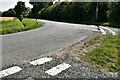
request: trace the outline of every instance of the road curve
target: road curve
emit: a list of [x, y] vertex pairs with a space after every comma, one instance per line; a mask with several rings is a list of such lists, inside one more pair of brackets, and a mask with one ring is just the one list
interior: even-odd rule
[[45, 25], [40, 28], [28, 31], [21, 32], [12, 34], [3, 35], [2, 38], [2, 67], [12, 65], [16, 65], [21, 64], [28, 63], [29, 60], [34, 59], [39, 56], [59, 49], [62, 48], [66, 47], [76, 42], [84, 39], [94, 35], [101, 34], [100, 31], [97, 30], [96, 26], [91, 25], [91, 26], [86, 25], [74, 24], [59, 22], [50, 21], [44, 20], [39, 20], [42, 21], [44, 24]]

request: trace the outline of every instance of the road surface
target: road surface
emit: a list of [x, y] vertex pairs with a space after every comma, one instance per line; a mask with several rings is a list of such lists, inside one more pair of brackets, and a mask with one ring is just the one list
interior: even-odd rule
[[[3, 35], [2, 38], [2, 67], [4, 68], [8, 68], [15, 65], [19, 65], [28, 64], [29, 61], [33, 60], [38, 58], [38, 56], [45, 55], [49, 53], [65, 47], [69, 46], [74, 43], [82, 40], [86, 38], [88, 38], [94, 35], [102, 34], [102, 32], [98, 30], [97, 31], [97, 27], [93, 25], [88, 25], [74, 24], [61, 22], [57, 22], [45, 20], [39, 20], [41, 21], [45, 24], [41, 27], [40, 28], [28, 31], [21, 32], [12, 34]], [[118, 29], [112, 28], [108, 28], [110, 29], [114, 32], [118, 33]], [[103, 28], [107, 34], [113, 34], [108, 30]]]

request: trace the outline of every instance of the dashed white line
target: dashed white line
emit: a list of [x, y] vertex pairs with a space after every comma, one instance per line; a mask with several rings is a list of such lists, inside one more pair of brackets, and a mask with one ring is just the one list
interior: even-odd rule
[[104, 27], [100, 26], [103, 28], [108, 30], [113, 34], [111, 35], [116, 35], [116, 33], [110, 29], [106, 27]]
[[35, 65], [40, 65], [46, 63], [44, 62], [48, 62], [52, 60], [52, 58], [42, 58], [38, 59], [34, 61], [29, 62], [30, 64]]
[[0, 72], [0, 78], [2, 78], [10, 75], [18, 72], [22, 70], [19, 66], [15, 66], [1, 71]]
[[104, 36], [105, 34], [106, 36], [106, 33], [101, 27], [100, 30]]
[[58, 65], [57, 66], [50, 69], [44, 72], [52, 76], [54, 76], [63, 71], [69, 68], [70, 66], [71, 68], [71, 65], [65, 63]]

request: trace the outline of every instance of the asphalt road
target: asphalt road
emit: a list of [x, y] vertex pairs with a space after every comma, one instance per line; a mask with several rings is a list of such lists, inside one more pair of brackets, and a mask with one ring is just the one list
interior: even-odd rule
[[[35, 59], [39, 56], [44, 55], [46, 54], [62, 48], [64, 48], [71, 45], [72, 44], [76, 42], [84, 39], [87, 38], [91, 37], [91, 36], [100, 34], [102, 33], [98, 30], [97, 30], [96, 26], [92, 25], [86, 25], [76, 24], [72, 24], [60, 22], [49, 21], [45, 20], [41, 20], [44, 24], [44, 26], [40, 27], [40, 28], [28, 31], [21, 32], [12, 34], [3, 35], [2, 38], [2, 67], [8, 67], [14, 65], [19, 65], [28, 63], [31, 60]], [[117, 34], [118, 30], [114, 28], [109, 28], [112, 30], [116, 32]], [[107, 29], [106, 32], [111, 34]]]

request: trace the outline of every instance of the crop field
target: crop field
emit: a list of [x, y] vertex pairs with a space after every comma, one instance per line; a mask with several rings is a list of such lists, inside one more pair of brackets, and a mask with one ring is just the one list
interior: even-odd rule
[[0, 17], [0, 22], [5, 22], [14, 20], [14, 17]]

